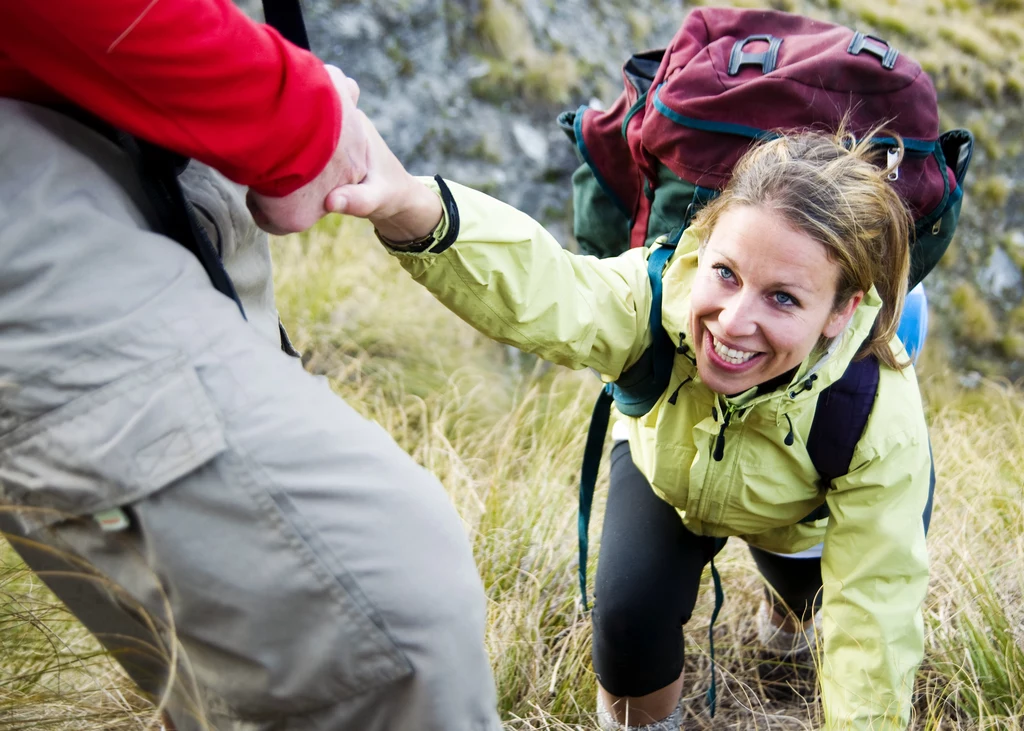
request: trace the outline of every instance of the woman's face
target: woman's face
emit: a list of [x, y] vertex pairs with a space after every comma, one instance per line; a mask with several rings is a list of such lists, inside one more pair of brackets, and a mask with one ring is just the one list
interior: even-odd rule
[[836, 312], [833, 308], [839, 272], [838, 265], [829, 260], [824, 246], [808, 236], [792, 229], [778, 213], [760, 206], [733, 205], [721, 215], [699, 257], [699, 267], [691, 298], [691, 327], [699, 376], [710, 389], [723, 394], [736, 394], [770, 380], [796, 367], [807, 357], [821, 336], [831, 338], [840, 334], [864, 295], [856, 294]]

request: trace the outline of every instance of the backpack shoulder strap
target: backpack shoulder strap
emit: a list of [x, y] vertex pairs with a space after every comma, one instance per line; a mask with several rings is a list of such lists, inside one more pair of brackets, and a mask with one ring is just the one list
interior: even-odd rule
[[648, 327], [653, 342], [644, 352], [635, 364], [626, 371], [610, 386], [612, 395], [620, 412], [628, 416], [641, 416], [649, 412], [665, 390], [670, 380], [674, 350], [671, 340], [662, 325], [662, 273], [675, 251], [679, 236], [674, 236], [667, 242], [650, 253], [647, 268], [651, 292], [651, 306], [648, 322]]
[[622, 414], [639, 417], [650, 411], [667, 387], [670, 380], [674, 350], [670, 339], [662, 326], [662, 273], [674, 253], [683, 229], [679, 229], [661, 246], [650, 253], [647, 268], [652, 295], [649, 326], [654, 341], [636, 362], [614, 383], [606, 384], [602, 389], [595, 405], [585, 445], [579, 490], [578, 526], [579, 560], [578, 572], [583, 608], [588, 609], [586, 582], [589, 521], [597, 478], [613, 401]]
[[283, 37], [294, 45], [305, 50], [310, 50], [310, 46], [301, 8], [300, 0], [263, 0], [264, 15], [266, 23], [276, 29]]
[[[813, 464], [821, 479], [822, 494], [830, 488], [832, 480], [848, 473], [856, 446], [863, 434], [876, 397], [879, 378], [879, 367], [877, 359], [872, 355], [862, 360], [851, 363], [841, 378], [819, 394], [807, 444], [807, 451]], [[829, 517], [830, 513], [827, 503], [823, 503], [799, 522], [809, 523]]]
[[[807, 445], [809, 456], [822, 481], [823, 489], [828, 489], [833, 479], [848, 473], [855, 449], [863, 434], [876, 397], [879, 379], [879, 364], [874, 355], [851, 363], [841, 378], [819, 394]], [[828, 516], [827, 504], [823, 505], [802, 522], [823, 518]]]

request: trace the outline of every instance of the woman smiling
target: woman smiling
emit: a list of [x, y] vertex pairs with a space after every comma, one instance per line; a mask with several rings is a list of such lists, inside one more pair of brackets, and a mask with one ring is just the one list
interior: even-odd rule
[[[801, 133], [759, 144], [744, 156], [723, 194], [699, 212], [662, 271], [662, 321], [675, 349], [669, 386], [651, 411], [639, 418], [621, 417], [615, 428], [609, 493], [596, 583], [593, 660], [599, 683], [599, 715], [602, 728], [679, 729], [683, 661], [682, 630], [694, 607], [702, 571], [731, 535], [747, 542], [769, 586], [758, 617], [760, 638], [768, 650], [785, 657], [822, 647], [820, 678], [826, 728], [903, 729], [909, 724], [914, 675], [923, 653], [922, 605], [928, 578], [925, 532], [933, 479], [927, 431], [914, 372], [895, 333], [908, 279], [910, 217], [867, 144], [839, 135]], [[637, 362], [652, 342], [648, 316], [654, 299], [646, 265], [651, 249], [634, 249], [612, 260], [567, 253], [533, 219], [478, 192], [437, 180], [428, 187], [410, 177], [373, 133], [368, 179], [328, 202], [337, 211], [368, 217], [406, 270], [450, 309], [491, 337], [571, 368], [593, 367], [611, 382]], [[822, 481], [807, 448], [821, 393], [865, 357], [879, 362], [877, 394], [846, 474], [831, 480], [824, 493], [827, 518], [807, 520], [822, 503]]]

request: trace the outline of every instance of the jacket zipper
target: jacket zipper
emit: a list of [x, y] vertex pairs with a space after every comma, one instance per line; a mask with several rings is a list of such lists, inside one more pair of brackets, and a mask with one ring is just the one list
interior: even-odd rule
[[[722, 461], [724, 454], [725, 432], [736, 409], [730, 405], [724, 412], [724, 418], [718, 434], [714, 439], [714, 446], [712, 454], [714, 461], [718, 462]], [[697, 503], [697, 511], [698, 519], [703, 523], [705, 516], [706, 504], [709, 492], [709, 486], [712, 482], [712, 470], [710, 466], [705, 472], [705, 477]], [[713, 416], [717, 419], [717, 407], [712, 407]]]
[[724, 415], [724, 419], [719, 432], [715, 440], [715, 446], [713, 454], [713, 459], [717, 462], [721, 462], [724, 456], [725, 433], [735, 409], [730, 406], [726, 411]]

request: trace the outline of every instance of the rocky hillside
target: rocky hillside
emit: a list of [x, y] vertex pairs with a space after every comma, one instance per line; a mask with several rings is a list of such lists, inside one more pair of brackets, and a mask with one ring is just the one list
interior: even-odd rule
[[[492, 193], [544, 221], [564, 242], [571, 240], [570, 176], [578, 161], [554, 120], [558, 112], [583, 104], [608, 105], [620, 92], [620, 66], [636, 50], [665, 46], [688, 9], [678, 2], [647, 0], [304, 0], [313, 49], [357, 79], [363, 88], [362, 104], [398, 154], [417, 173], [441, 173]], [[768, 6], [834, 21], [880, 36], [921, 62], [939, 89], [944, 129], [963, 125], [974, 132], [977, 142], [960, 229], [952, 247], [927, 283], [934, 317], [930, 343], [944, 342], [955, 361], [968, 371], [1024, 377], [1024, 114], [1024, 0], [741, 0], [733, 5]]]

